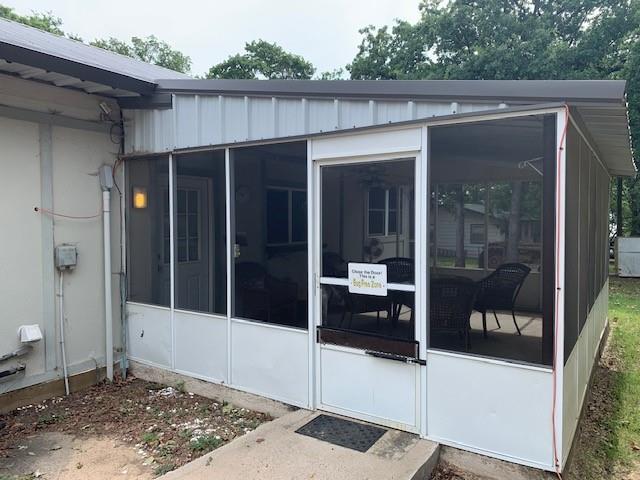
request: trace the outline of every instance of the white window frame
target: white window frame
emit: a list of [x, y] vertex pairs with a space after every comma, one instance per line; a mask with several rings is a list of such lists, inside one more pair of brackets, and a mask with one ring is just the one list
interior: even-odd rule
[[[403, 235], [402, 220], [400, 213], [401, 211], [401, 204], [405, 188], [404, 186], [399, 186], [397, 187], [388, 188], [380, 187], [369, 187], [366, 192], [366, 209], [367, 213], [366, 218], [366, 229], [368, 237], [386, 237], [390, 236]], [[380, 233], [371, 233], [369, 220], [371, 211], [379, 212], [383, 212], [384, 220], [384, 231]], [[385, 194], [385, 202], [384, 209], [370, 207], [370, 191], [375, 188], [384, 190]], [[389, 205], [390, 190], [394, 188], [397, 189], [396, 209], [391, 209]], [[391, 211], [395, 211], [396, 215], [396, 231], [391, 232], [389, 229], [389, 215]]]
[[[293, 241], [293, 192], [300, 192], [305, 193], [308, 203], [308, 196], [306, 188], [282, 186], [268, 185], [266, 188], [266, 192], [273, 191], [286, 191], [288, 195], [287, 217], [288, 227], [288, 242], [268, 242], [267, 240], [266, 247], [298, 246], [307, 244], [307, 240], [299, 241]], [[266, 202], [265, 210], [268, 215], [268, 202]]]

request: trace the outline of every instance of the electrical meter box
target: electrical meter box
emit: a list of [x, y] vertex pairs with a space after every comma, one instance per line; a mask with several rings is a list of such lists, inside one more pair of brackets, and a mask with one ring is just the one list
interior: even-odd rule
[[77, 261], [77, 249], [75, 245], [64, 244], [56, 246], [55, 251], [55, 265], [58, 270], [67, 270], [75, 268]]

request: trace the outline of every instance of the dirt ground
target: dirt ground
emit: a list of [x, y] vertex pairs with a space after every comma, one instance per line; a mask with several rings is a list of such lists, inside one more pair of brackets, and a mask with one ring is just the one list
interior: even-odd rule
[[469, 472], [464, 472], [453, 467], [440, 464], [433, 473], [430, 480], [483, 480], [482, 478], [472, 474]]
[[174, 469], [222, 445], [270, 420], [267, 415], [221, 403], [183, 391], [181, 385], [167, 387], [130, 377], [126, 380], [99, 384], [85, 391], [27, 406], [5, 415], [0, 415], [0, 480], [38, 478], [62, 480], [119, 478], [126, 479], [149, 479]]

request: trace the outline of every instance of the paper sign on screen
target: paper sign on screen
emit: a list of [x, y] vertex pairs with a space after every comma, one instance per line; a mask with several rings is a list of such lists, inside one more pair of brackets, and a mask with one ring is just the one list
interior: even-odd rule
[[382, 296], [387, 296], [387, 266], [383, 264], [353, 263], [348, 263], [348, 270], [349, 292], [359, 294]]

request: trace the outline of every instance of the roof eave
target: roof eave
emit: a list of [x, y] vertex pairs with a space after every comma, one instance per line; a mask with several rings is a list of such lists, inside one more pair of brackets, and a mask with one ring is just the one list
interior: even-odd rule
[[0, 41], [0, 58], [7, 61], [30, 65], [44, 70], [63, 74], [80, 79], [110, 86], [114, 88], [130, 91], [143, 95], [149, 95], [155, 92], [157, 84], [146, 81], [74, 61], [6, 43]]

